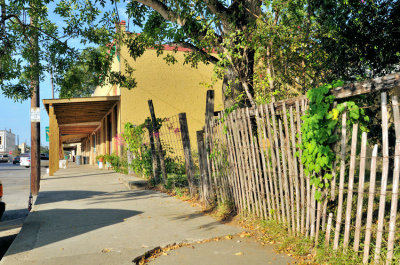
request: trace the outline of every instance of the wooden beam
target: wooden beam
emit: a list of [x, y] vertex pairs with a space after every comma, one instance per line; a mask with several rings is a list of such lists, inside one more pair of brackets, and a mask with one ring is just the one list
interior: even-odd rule
[[381, 90], [386, 90], [395, 88], [400, 86], [400, 73], [394, 73], [385, 76], [376, 78], [358, 83], [358, 82], [350, 84], [345, 85], [342, 87], [338, 87], [331, 91], [333, 95], [337, 98], [344, 98], [358, 95], [365, 94]]
[[79, 139], [79, 140], [88, 136], [88, 134], [79, 134], [75, 135], [62, 135], [61, 138], [62, 143], [72, 140], [76, 140]]
[[63, 124], [59, 125], [60, 129], [61, 128], [76, 126], [95, 126], [96, 128], [102, 123], [99, 121], [95, 121], [97, 122], [87, 122], [79, 123]]
[[43, 101], [42, 101], [48, 111], [49, 111], [48, 106], [51, 104], [57, 104], [76, 103], [100, 102], [105, 101], [118, 101], [120, 100], [120, 96], [100, 96], [98, 97], [76, 98], [64, 99], [43, 99]]

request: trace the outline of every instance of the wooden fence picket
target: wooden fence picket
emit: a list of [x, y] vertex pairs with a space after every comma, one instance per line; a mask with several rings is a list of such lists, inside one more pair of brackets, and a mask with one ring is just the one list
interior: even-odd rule
[[[300, 186], [301, 206], [301, 225], [300, 223], [301, 229], [300, 231], [303, 235], [305, 232], [305, 214], [306, 212], [305, 207], [305, 203], [306, 197], [305, 199], [306, 193], [305, 187], [304, 170], [303, 165], [301, 161], [302, 152], [301, 148], [299, 148], [299, 154], [300, 182]], [[300, 111], [300, 105], [299, 101], [296, 101], [296, 108], [297, 128], [298, 140], [299, 146], [301, 146], [302, 142], [301, 126]]]
[[[392, 111], [388, 111], [387, 93], [384, 89], [381, 94], [382, 144], [382, 163], [378, 162], [378, 144], [373, 145], [372, 156], [369, 158], [371, 143], [376, 141], [376, 133], [359, 132], [359, 124], [353, 124], [354, 115], [351, 104], [341, 115], [339, 128], [333, 134], [340, 134], [340, 142], [333, 144], [333, 152], [339, 156], [332, 163], [332, 179], [324, 179], [322, 173], [311, 172], [306, 175], [302, 159], [302, 118], [307, 112], [308, 102], [305, 96], [251, 107], [239, 108], [227, 113], [223, 111], [212, 114], [208, 111], [204, 133], [198, 132], [198, 140], [200, 175], [200, 186], [196, 187], [203, 201], [220, 203], [231, 202], [237, 212], [264, 219], [277, 221], [293, 235], [310, 237], [317, 246], [321, 242], [335, 250], [351, 248], [361, 256], [364, 264], [370, 262], [392, 264], [397, 243], [398, 208], [400, 181], [400, 111], [397, 96], [391, 98]], [[388, 140], [393, 128], [388, 126], [394, 124], [396, 144]], [[311, 179], [318, 177], [323, 187], [312, 183]], [[345, 93], [341, 87], [340, 97], [344, 97]], [[376, 106], [362, 106], [373, 110]], [[320, 199], [316, 200], [316, 194], [321, 194]], [[369, 166], [369, 178], [365, 175]], [[387, 207], [390, 198], [390, 213]], [[361, 143], [357, 142], [361, 134]], [[393, 164], [395, 169], [388, 169]], [[368, 204], [364, 201], [368, 196]], [[374, 202], [379, 199], [379, 204]]]
[[280, 139], [280, 147], [282, 151], [281, 153], [282, 155], [283, 180], [282, 178], [283, 185], [283, 190], [285, 198], [286, 208], [285, 206], [286, 212], [286, 218], [289, 231], [290, 231], [292, 225], [291, 222], [290, 210], [291, 206], [289, 195], [289, 188], [288, 181], [287, 168], [286, 159], [287, 157], [285, 156], [286, 152], [285, 142], [282, 127], [282, 123], [280, 119], [278, 120]]
[[229, 115], [225, 118], [226, 134], [226, 138], [228, 149], [229, 154], [230, 162], [229, 168], [232, 169], [233, 173], [231, 177], [230, 175], [232, 185], [233, 193], [235, 197], [235, 200], [236, 208], [241, 212], [243, 208], [242, 205], [242, 199], [240, 191], [241, 190], [239, 186], [238, 179], [240, 175], [238, 170], [238, 166], [239, 162], [237, 158], [236, 151], [233, 134], [232, 132], [231, 115]]
[[374, 206], [375, 191], [376, 181], [376, 163], [377, 159], [378, 145], [376, 144], [373, 149], [372, 154], [371, 160], [370, 181], [367, 212], [366, 224], [365, 237], [363, 255], [363, 263], [367, 265], [369, 258], [370, 246], [372, 230], [372, 225]]
[[235, 144], [236, 152], [236, 157], [237, 163], [236, 167], [238, 170], [238, 174], [237, 179], [238, 187], [240, 188], [239, 193], [240, 195], [241, 193], [241, 204], [242, 212], [246, 212], [246, 209], [248, 209], [247, 202], [248, 204], [247, 194], [243, 178], [244, 177], [240, 178], [240, 176], [244, 176], [245, 173], [244, 168], [243, 155], [241, 151], [242, 150], [241, 146], [241, 142], [239, 138], [239, 133], [237, 116], [236, 115], [236, 111], [235, 111], [230, 115], [228, 120], [232, 129], [232, 133], [233, 137], [232, 139]]
[[272, 120], [274, 136], [275, 148], [275, 153], [278, 175], [279, 194], [280, 198], [280, 210], [281, 218], [284, 223], [287, 221], [285, 209], [287, 207], [288, 207], [287, 203], [285, 208], [285, 205], [284, 194], [282, 182], [282, 172], [280, 158], [280, 153], [279, 149], [278, 136], [277, 137], [278, 131], [276, 127], [275, 114], [275, 112], [274, 107], [272, 103], [270, 105]]
[[361, 232], [362, 211], [363, 205], [364, 188], [365, 182], [364, 184], [365, 174], [366, 153], [367, 141], [367, 133], [363, 131], [362, 136], [361, 146], [360, 161], [359, 180], [358, 195], [356, 213], [355, 233], [354, 238], [354, 246], [353, 248], [355, 252], [358, 252], [359, 248], [359, 244]]
[[290, 121], [291, 133], [292, 151], [293, 159], [292, 159], [294, 175], [295, 194], [296, 198], [295, 197], [296, 205], [296, 230], [297, 234], [300, 233], [300, 202], [301, 200], [299, 186], [299, 177], [297, 161], [296, 152], [297, 151], [296, 144], [296, 139], [295, 141], [296, 135], [295, 131], [296, 129], [294, 123], [295, 123], [294, 118], [293, 111], [293, 107], [290, 107]]
[[391, 207], [389, 225], [388, 242], [387, 251], [386, 264], [391, 264], [393, 256], [396, 225], [397, 210], [399, 189], [400, 165], [400, 116], [397, 96], [392, 96], [392, 107], [394, 120], [396, 140], [395, 149], [394, 166], [393, 175], [392, 190]]
[[278, 179], [278, 175], [276, 171], [277, 165], [277, 160], [275, 155], [274, 146], [274, 140], [272, 136], [272, 131], [270, 121], [271, 119], [268, 105], [266, 103], [265, 108], [265, 118], [267, 126], [268, 139], [267, 146], [269, 142], [270, 147], [269, 150], [267, 148], [267, 154], [270, 154], [272, 171], [272, 175], [270, 180], [271, 190], [274, 194], [275, 205], [276, 205], [275, 209], [275, 213], [278, 221], [281, 221], [281, 211], [279, 197]]
[[[259, 172], [259, 179], [261, 191], [260, 194], [262, 198], [263, 208], [263, 214], [264, 218], [270, 217], [271, 205], [267, 179], [267, 172], [266, 168], [265, 157], [263, 148], [262, 143], [261, 121], [260, 117], [259, 108], [256, 108], [256, 115], [255, 115], [257, 127], [256, 134], [257, 132], [257, 136], [254, 140], [258, 142], [255, 145], [255, 150], [257, 161]], [[260, 158], [261, 155], [261, 160]]]
[[358, 124], [353, 124], [352, 132], [351, 153], [350, 158], [349, 179], [348, 183], [347, 200], [346, 210], [345, 223], [345, 229], [344, 234], [343, 247], [345, 248], [348, 246], [350, 233], [351, 218], [352, 204], [353, 193], [354, 179], [355, 170], [357, 145], [358, 133]]
[[378, 225], [376, 239], [374, 259], [374, 263], [379, 263], [381, 250], [382, 241], [383, 233], [384, 219], [385, 209], [386, 193], [388, 176], [389, 166], [389, 156], [388, 133], [388, 120], [387, 103], [387, 99], [386, 92], [381, 93], [381, 101], [382, 123], [382, 152], [383, 156], [382, 163], [382, 174], [380, 194], [379, 208], [378, 217]]
[[[250, 117], [249, 108], [246, 108], [246, 119], [248, 127], [248, 134], [250, 151], [251, 159], [250, 163], [252, 166], [253, 171], [252, 178], [252, 184], [254, 192], [255, 201], [256, 201], [257, 216], [261, 218], [263, 210], [262, 204], [263, 206], [263, 201], [261, 197], [260, 186], [259, 181], [261, 177], [260, 175], [259, 168], [256, 156], [254, 139], [253, 136], [253, 132], [252, 123]], [[265, 206], [265, 202], [264, 200], [264, 204]]]
[[296, 230], [295, 213], [294, 188], [294, 178], [293, 165], [291, 152], [290, 141], [290, 134], [288, 126], [287, 113], [286, 105], [287, 104], [283, 103], [283, 112], [282, 114], [284, 123], [285, 139], [284, 139], [286, 146], [286, 154], [288, 170], [288, 183], [289, 187], [288, 191], [290, 195], [290, 199], [291, 221], [292, 232], [295, 233]]
[[333, 246], [334, 250], [338, 249], [340, 233], [340, 230], [342, 219], [343, 202], [344, 190], [345, 166], [346, 167], [345, 163], [346, 153], [346, 118], [347, 114], [345, 111], [342, 115], [342, 127], [341, 150], [341, 155], [340, 160], [341, 158], [340, 167], [339, 186], [338, 203], [336, 220], [335, 231]]

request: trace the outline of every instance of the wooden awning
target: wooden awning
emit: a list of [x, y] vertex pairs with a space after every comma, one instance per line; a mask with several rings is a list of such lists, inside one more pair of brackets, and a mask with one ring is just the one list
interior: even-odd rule
[[102, 96], [98, 97], [82, 98], [58, 99], [44, 99], [43, 103], [48, 113], [49, 113], [49, 107], [53, 106], [55, 115], [59, 126], [61, 137], [61, 141], [64, 143], [78, 142], [90, 134], [99, 127], [101, 121], [104, 117], [115, 105], [120, 100], [120, 96]]

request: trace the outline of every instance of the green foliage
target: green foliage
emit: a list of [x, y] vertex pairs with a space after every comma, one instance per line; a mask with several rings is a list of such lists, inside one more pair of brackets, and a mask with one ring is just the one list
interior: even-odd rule
[[[147, 118], [143, 124], [135, 126], [129, 122], [125, 124], [124, 132], [123, 136], [126, 143], [126, 149], [132, 153], [132, 158], [131, 167], [133, 171], [144, 176], [149, 177], [153, 174], [152, 154], [151, 151], [150, 143], [143, 143], [144, 133], [153, 132], [155, 131], [153, 124], [150, 118]], [[164, 153], [166, 169], [168, 175], [169, 173], [167, 186], [172, 186], [176, 183], [183, 186], [187, 180], [184, 164], [175, 157], [172, 149], [165, 146], [164, 143]], [[158, 118], [156, 122], [157, 131], [161, 128], [164, 119]], [[159, 137], [160, 134], [152, 133], [152, 137]]]
[[123, 136], [126, 144], [127, 151], [131, 152], [132, 156], [132, 161], [130, 166], [135, 173], [141, 174], [148, 177], [152, 174], [152, 160], [151, 151], [149, 146], [144, 144], [143, 141], [145, 124], [143, 124], [136, 126], [129, 122], [125, 124]]
[[[36, 0], [32, 1], [18, 0], [9, 1], [1, 0], [0, 5], [1, 10], [0, 25], [0, 87], [4, 95], [15, 100], [26, 100], [31, 96], [32, 86], [39, 83], [44, 77], [45, 73], [53, 73], [56, 86], [61, 84], [65, 96], [71, 95], [68, 91], [68, 85], [72, 85], [71, 89], [78, 93], [79, 83], [85, 83], [85, 77], [82, 73], [82, 65], [77, 66], [75, 60], [80, 57], [80, 50], [72, 45], [72, 41], [80, 41], [83, 45], [88, 44], [104, 46], [111, 42], [115, 34], [115, 27], [113, 21], [116, 17], [107, 12], [107, 23], [98, 23], [97, 17], [100, 13], [101, 6], [94, 1], [71, 0], [61, 1], [42, 1]], [[103, 67], [102, 72], [108, 73], [106, 68], [111, 64], [100, 63], [95, 67]], [[102, 60], [107, 60], [106, 56], [102, 53]], [[58, 21], [62, 21], [63, 26], [59, 26]], [[64, 76], [67, 78], [64, 83]], [[112, 59], [108, 55], [108, 60]]]
[[325, 38], [321, 38], [321, 46], [326, 52], [326, 57], [324, 61], [323, 68], [332, 70], [327, 73], [327, 78], [348, 80], [368, 77], [371, 76], [382, 76], [398, 68], [400, 57], [400, 40], [398, 30], [400, 27], [400, 1], [396, 0], [348, 0], [344, 1], [328, 0], [323, 1], [314, 1], [312, 6], [321, 32], [329, 32]]
[[60, 98], [81, 97], [90, 97], [96, 88], [97, 87], [105, 84], [107, 73], [111, 65], [111, 61], [108, 54], [106, 47], [101, 47], [97, 48], [87, 48], [82, 51], [77, 58], [73, 58], [69, 63], [67, 71], [57, 78], [56, 81], [59, 87], [59, 92]]
[[322, 193], [321, 191], [329, 187], [329, 182], [332, 178], [333, 163], [336, 158], [336, 155], [333, 149], [333, 145], [337, 142], [338, 138], [337, 129], [339, 124], [338, 119], [339, 115], [347, 108], [348, 113], [347, 128], [350, 129], [352, 124], [356, 123], [360, 123], [360, 127], [362, 131], [367, 131], [366, 124], [369, 120], [368, 116], [365, 116], [364, 110], [358, 107], [355, 102], [349, 101], [344, 103], [338, 104], [336, 108], [333, 108], [334, 96], [328, 93], [332, 88], [343, 85], [343, 82], [335, 82], [335, 83], [322, 86], [308, 91], [306, 96], [309, 100], [309, 108], [306, 113], [302, 118], [303, 122], [301, 127], [302, 137], [302, 143], [300, 147], [302, 151], [301, 161], [304, 165], [305, 174], [310, 177], [310, 184], [317, 188], [315, 195], [316, 200], [321, 200]]
[[117, 155], [114, 153], [115, 154], [108, 155], [108, 154], [103, 156], [104, 158], [104, 162], [108, 163], [112, 166], [110, 167], [117, 172], [127, 174], [128, 164], [126, 160], [121, 158]]
[[142, 125], [136, 126], [129, 122], [126, 122], [124, 128], [124, 132], [123, 137], [125, 141], [127, 149], [135, 154], [137, 154], [140, 150], [143, 141], [144, 125]]
[[96, 158], [96, 160], [101, 161], [99, 160], [103, 160], [102, 163], [103, 161], [104, 163], [104, 159], [105, 155], [97, 155]]

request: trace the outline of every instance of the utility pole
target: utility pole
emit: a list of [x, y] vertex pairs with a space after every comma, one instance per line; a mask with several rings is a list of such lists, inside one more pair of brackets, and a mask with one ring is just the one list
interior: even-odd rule
[[[37, 195], [39, 190], [40, 182], [40, 118], [39, 121], [32, 120], [32, 112], [39, 112], [40, 116], [40, 105], [39, 82], [39, 55], [38, 36], [38, 32], [36, 32], [30, 37], [33, 51], [33, 56], [30, 65], [33, 70], [33, 76], [31, 76], [31, 88], [32, 92], [31, 99], [31, 193], [29, 203], [29, 207], [32, 202], [32, 195]], [[31, 16], [30, 19], [31, 30], [34, 30], [37, 20], [36, 18]], [[33, 8], [31, 3], [32, 10]]]

